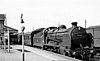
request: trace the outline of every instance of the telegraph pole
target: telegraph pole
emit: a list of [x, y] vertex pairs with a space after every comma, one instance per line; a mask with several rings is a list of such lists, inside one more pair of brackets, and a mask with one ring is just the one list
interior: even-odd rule
[[[25, 27], [23, 26], [21, 27], [22, 35], [22, 61], [25, 61], [24, 56], [24, 33]], [[23, 14], [21, 14], [21, 22], [19, 23], [24, 24], [23, 18]]]
[[87, 26], [86, 18], [85, 20], [85, 30], [86, 28], [86, 24]]

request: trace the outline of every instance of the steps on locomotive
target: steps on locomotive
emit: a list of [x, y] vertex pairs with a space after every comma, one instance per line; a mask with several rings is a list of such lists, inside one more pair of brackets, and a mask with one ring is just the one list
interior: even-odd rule
[[45, 44], [42, 46], [53, 47], [58, 47], [59, 49], [60, 45], [55, 45], [49, 44]]
[[97, 53], [99, 53], [100, 55], [100, 47], [93, 47], [96, 49]]
[[48, 50], [52, 51], [57, 52], [57, 50], [58, 50], [60, 46], [58, 45], [46, 44], [44, 44], [43, 47], [44, 50]]

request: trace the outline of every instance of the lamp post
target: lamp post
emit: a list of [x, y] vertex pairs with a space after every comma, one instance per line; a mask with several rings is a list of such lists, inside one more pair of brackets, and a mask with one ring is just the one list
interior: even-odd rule
[[[26, 61], [24, 59], [24, 33], [25, 27], [23, 26], [21, 27], [22, 35], [22, 61]], [[21, 14], [21, 22], [19, 23], [24, 24], [23, 18], [23, 14]]]

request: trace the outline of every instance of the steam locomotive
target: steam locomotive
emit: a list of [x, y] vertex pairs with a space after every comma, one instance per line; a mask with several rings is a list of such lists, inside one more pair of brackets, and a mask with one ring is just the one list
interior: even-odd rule
[[91, 33], [87, 33], [85, 29], [83, 27], [79, 26], [77, 26], [77, 22], [73, 22], [72, 25], [72, 27], [67, 29], [65, 25], [61, 25], [58, 27], [53, 27], [43, 28], [37, 29], [28, 34], [23, 35], [25, 36], [25, 43], [26, 45], [37, 46], [42, 47], [42, 49], [47, 50], [58, 53], [64, 55], [76, 58], [81, 59], [85, 61], [88, 61], [91, 56], [92, 58], [95, 53], [95, 49], [94, 51], [93, 46], [94, 42], [93, 44], [92, 34]]

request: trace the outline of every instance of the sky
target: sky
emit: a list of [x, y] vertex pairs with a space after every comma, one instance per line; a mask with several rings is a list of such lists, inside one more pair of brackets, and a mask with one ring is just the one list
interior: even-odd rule
[[[45, 27], [56, 26], [63, 24], [66, 25], [67, 28], [71, 27], [71, 22], [78, 22], [78, 26], [86, 27], [85, 26], [85, 18], [87, 22], [87, 27], [91, 26], [100, 25], [100, 21], [99, 23], [100, 17], [100, 0], [0, 0], [0, 14], [6, 14], [7, 26], [10, 26], [11, 27], [19, 30], [19, 32], [21, 31], [21, 27], [24, 26], [25, 26], [25, 32], [29, 32], [33, 30], [34, 29], [40, 28], [42, 27], [47, 28]], [[23, 13], [23, 19], [25, 23], [23, 24], [20, 23], [21, 19], [21, 13]]]

